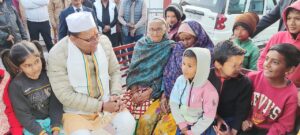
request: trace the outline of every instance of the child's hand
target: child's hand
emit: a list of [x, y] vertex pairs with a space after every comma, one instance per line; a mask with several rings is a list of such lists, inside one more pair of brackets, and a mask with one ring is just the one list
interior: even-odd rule
[[188, 128], [186, 127], [181, 129], [179, 130], [181, 130], [180, 133], [181, 134], [186, 135], [188, 130]]
[[251, 121], [247, 120], [246, 120], [244, 121], [243, 121], [242, 125], [242, 129], [243, 131], [247, 131], [251, 129], [253, 127], [253, 123]]
[[226, 130], [230, 128], [229, 127], [225, 121], [220, 117], [218, 117], [217, 120], [217, 126], [216, 124], [217, 129], [222, 130], [223, 130], [221, 126], [223, 126], [221, 125], [225, 126]]
[[212, 127], [214, 128], [214, 129], [217, 134], [218, 135], [231, 135], [231, 133], [229, 127], [225, 121], [220, 117], [217, 117], [217, 125]]
[[190, 131], [192, 130], [187, 130], [185, 131], [180, 133], [183, 135], [192, 135], [194, 134]]

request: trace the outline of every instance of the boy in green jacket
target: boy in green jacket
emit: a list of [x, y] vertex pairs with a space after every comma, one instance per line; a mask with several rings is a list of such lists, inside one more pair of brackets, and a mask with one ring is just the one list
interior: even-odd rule
[[255, 13], [251, 12], [246, 12], [246, 13], [239, 15], [235, 18], [235, 22], [233, 28], [233, 33], [234, 39], [233, 37], [233, 42], [242, 48], [246, 50], [245, 58], [244, 59], [243, 64], [243, 68], [254, 70], [258, 69], [256, 67], [257, 60], [259, 56], [259, 48], [256, 46], [255, 45], [250, 38], [250, 37], [253, 33], [254, 32], [259, 19], [257, 15]]

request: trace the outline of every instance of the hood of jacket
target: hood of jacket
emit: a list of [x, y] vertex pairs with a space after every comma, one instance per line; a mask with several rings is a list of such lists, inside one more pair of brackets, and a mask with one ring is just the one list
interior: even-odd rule
[[[292, 9], [290, 8], [298, 10], [300, 13], [300, 0], [295, 1], [293, 4], [292, 4], [286, 8], [282, 14], [282, 16], [283, 22], [285, 26], [287, 29], [288, 32], [287, 19], [287, 14], [288, 10]], [[300, 34], [298, 34], [296, 39], [300, 39]]]
[[186, 49], [185, 52], [188, 50], [189, 50], [193, 51], [196, 56], [197, 66], [196, 74], [195, 75], [193, 81], [192, 79], [193, 86], [197, 87], [201, 86], [200, 87], [208, 80], [209, 73], [210, 71], [211, 59], [211, 55], [209, 50], [205, 48], [193, 47]]

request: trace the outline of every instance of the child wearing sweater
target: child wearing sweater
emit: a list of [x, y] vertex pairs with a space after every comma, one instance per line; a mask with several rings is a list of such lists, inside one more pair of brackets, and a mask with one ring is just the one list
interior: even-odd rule
[[292, 131], [294, 127], [294, 123], [296, 118], [297, 102], [297, 89], [294, 83], [286, 77], [290, 74], [293, 73], [300, 62], [300, 51], [293, 45], [285, 43], [286, 44], [281, 44], [271, 47], [268, 51], [263, 66], [263, 71], [254, 72], [250, 72], [248, 75], [252, 83], [254, 90], [252, 97], [251, 108], [250, 114], [248, 119], [244, 121], [242, 125], [243, 135], [261, 134], [274, 135], [283, 135], [288, 133]]
[[172, 90], [169, 103], [170, 105], [172, 115], [178, 127], [176, 134], [180, 134], [197, 135], [204, 133], [208, 127], [212, 124], [216, 115], [217, 108], [218, 102], [218, 94], [214, 86], [208, 81], [208, 77], [210, 68], [211, 55], [208, 49], [202, 48], [195, 48], [193, 47], [188, 49], [184, 52], [182, 64], [182, 69], [183, 75], [179, 76], [176, 81]]
[[253, 33], [255, 30], [256, 25], [258, 22], [259, 18], [256, 13], [251, 12], [247, 12], [240, 15], [239, 15], [235, 18], [235, 22], [233, 28], [233, 33], [234, 37], [233, 42], [235, 43], [242, 48], [246, 50], [246, 54], [244, 55], [243, 68], [254, 70], [258, 69], [256, 68], [257, 60], [259, 56], [259, 48], [255, 45], [250, 37]]
[[[16, 44], [11, 48], [7, 54], [6, 59], [3, 59], [6, 68], [11, 69], [8, 71], [19, 71], [11, 74], [16, 75], [9, 86], [9, 96], [11, 100], [13, 108], [15, 112], [17, 118], [23, 127], [24, 127], [23, 134], [28, 135], [38, 134], [41, 135], [46, 135], [50, 134], [57, 135], [60, 133], [60, 129], [62, 117], [62, 105], [57, 99], [52, 91], [46, 72], [46, 64], [44, 59], [42, 47], [36, 42], [32, 43], [27, 41], [23, 41]], [[14, 68], [17, 68], [17, 70], [10, 70]]]

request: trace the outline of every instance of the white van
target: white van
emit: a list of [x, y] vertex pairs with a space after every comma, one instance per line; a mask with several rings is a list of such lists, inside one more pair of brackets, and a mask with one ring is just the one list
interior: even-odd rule
[[[215, 44], [220, 41], [225, 40], [230, 38], [232, 34], [232, 30], [234, 22], [236, 16], [245, 12], [253, 12], [257, 13], [260, 18], [265, 14], [266, 14], [272, 10], [276, 4], [278, 0], [181, 0], [180, 3], [183, 7], [187, 20], [191, 19], [199, 22], [203, 27], [212, 40]], [[254, 43], [259, 46], [263, 44], [268, 41], [271, 36], [276, 33], [278, 29], [279, 21], [278, 21], [272, 25], [253, 38]]]

